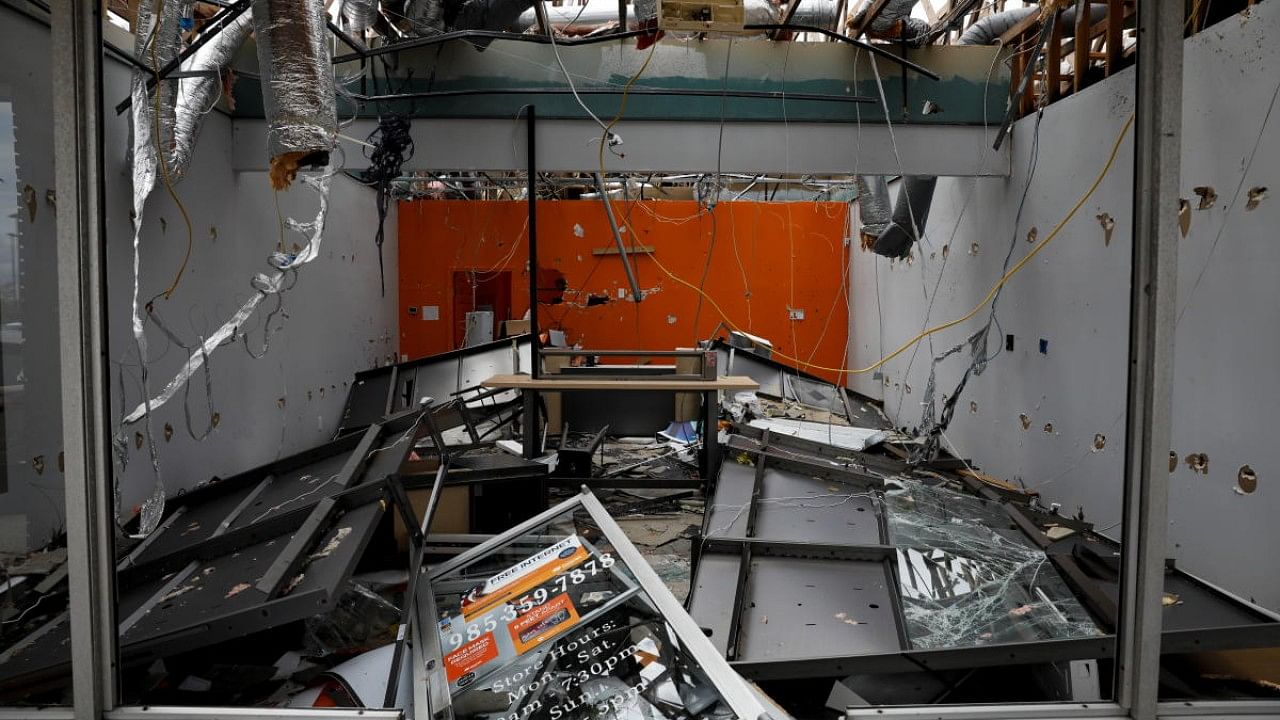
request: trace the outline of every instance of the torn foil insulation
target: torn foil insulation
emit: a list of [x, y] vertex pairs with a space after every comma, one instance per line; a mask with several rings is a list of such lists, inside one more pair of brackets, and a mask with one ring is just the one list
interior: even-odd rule
[[951, 648], [1015, 642], [1093, 637], [1102, 633], [1055, 569], [1046, 554], [1015, 529], [1007, 529], [1010, 519], [998, 504], [914, 479], [897, 478], [886, 483], [885, 502], [891, 543], [897, 546], [899, 581], [907, 633], [913, 648]]
[[297, 254], [272, 253], [267, 262], [277, 271], [271, 274], [258, 273], [249, 281], [254, 292], [225, 323], [205, 339], [202, 345], [192, 352], [183, 366], [156, 396], [146, 399], [122, 420], [125, 425], [135, 423], [173, 398], [202, 366], [208, 357], [218, 348], [233, 342], [242, 335], [241, 329], [266, 297], [280, 293], [285, 287], [285, 277], [318, 257], [327, 214], [329, 192], [332, 178], [338, 169], [332, 164], [316, 175], [303, 177], [303, 183], [315, 192], [319, 201], [319, 207], [314, 220], [305, 223], [289, 217], [286, 224], [290, 229], [307, 237], [307, 244]]
[[[134, 70], [131, 87], [133, 136], [132, 157], [134, 233], [133, 240], [133, 284], [131, 328], [139, 358], [144, 398], [149, 395], [147, 372], [149, 357], [140, 303], [140, 235], [145, 202], [163, 173], [167, 178], [170, 168], [168, 164], [174, 133], [176, 80], [158, 80], [149, 91], [148, 84], [164, 66], [176, 58], [181, 49], [180, 22], [189, 3], [158, 0], [139, 3], [136, 25], [135, 55], [140, 62], [153, 69], [152, 73]], [[155, 481], [151, 496], [141, 506], [140, 532], [147, 535], [157, 527], [163, 514], [165, 491], [149, 415], [147, 411], [146, 439]], [[117, 482], [115, 497], [117, 518], [120, 510], [120, 490]], [[125, 464], [127, 456], [119, 455], [121, 464]]]
[[300, 168], [325, 165], [336, 142], [337, 126], [334, 77], [327, 43], [327, 28], [324, 4], [315, 0], [253, 0], [252, 8], [265, 112], [268, 122], [268, 148], [271, 184], [277, 190], [289, 187]]
[[184, 176], [189, 166], [204, 118], [218, 102], [223, 92], [222, 73], [253, 29], [252, 11], [248, 11], [232, 20], [182, 64], [181, 69], [185, 75], [179, 82], [176, 100], [172, 151], [170, 160], [171, 176], [175, 180]]

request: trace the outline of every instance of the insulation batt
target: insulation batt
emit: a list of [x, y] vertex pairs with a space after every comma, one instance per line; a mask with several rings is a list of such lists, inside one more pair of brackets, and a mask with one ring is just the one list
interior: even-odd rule
[[253, 0], [252, 6], [264, 106], [268, 123], [268, 147], [271, 183], [276, 190], [288, 188], [300, 167], [325, 165], [336, 141], [337, 126], [334, 79], [326, 40], [327, 26], [323, 3], [318, 0]]

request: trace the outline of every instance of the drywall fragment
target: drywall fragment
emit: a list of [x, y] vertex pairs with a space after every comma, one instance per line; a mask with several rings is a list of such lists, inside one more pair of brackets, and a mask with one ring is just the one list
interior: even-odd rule
[[1205, 210], [1211, 208], [1214, 204], [1218, 196], [1215, 189], [1211, 186], [1198, 186], [1192, 189], [1199, 198], [1198, 210]]
[[1268, 188], [1263, 186], [1259, 186], [1248, 189], [1248, 199], [1246, 205], [1246, 210], [1249, 211], [1256, 209], [1261, 202], [1266, 198]]
[[1257, 490], [1258, 479], [1256, 473], [1250, 466], [1246, 464], [1239, 469], [1237, 476], [1237, 490], [1242, 494], [1250, 494]]
[[1179, 227], [1181, 235], [1185, 238], [1189, 233], [1191, 222], [1191, 208], [1188, 199], [1180, 199], [1179, 205], [1178, 218]]
[[1186, 456], [1185, 461], [1188, 466], [1192, 471], [1206, 476], [1208, 472], [1209, 458], [1206, 453], [1191, 453]]
[[667, 315], [667, 323], [670, 325], [674, 325], [677, 321], [677, 316], [673, 315]]
[[46, 196], [45, 194], [46, 203], [52, 208], [56, 210], [56, 204], [57, 202], [56, 191], [51, 188], [46, 190]]
[[1104, 245], [1109, 246], [1112, 238], [1112, 234], [1115, 226], [1115, 221], [1108, 213], [1104, 212], [1096, 216], [1104, 232]]
[[1019, 420], [1023, 429], [1028, 430], [1031, 425], [1031, 419], [1028, 415], [1024, 413], [1019, 413]]
[[1167, 607], [1179, 605], [1183, 604], [1183, 602], [1178, 594], [1166, 592], [1162, 597], [1162, 605]]

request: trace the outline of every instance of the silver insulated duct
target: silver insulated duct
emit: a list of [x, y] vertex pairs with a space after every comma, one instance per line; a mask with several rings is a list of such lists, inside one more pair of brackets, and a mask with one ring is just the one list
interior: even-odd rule
[[181, 69], [185, 76], [179, 81], [176, 101], [172, 152], [170, 166], [172, 175], [177, 178], [184, 176], [191, 160], [204, 117], [219, 100], [223, 89], [222, 70], [228, 65], [251, 31], [253, 26], [251, 10], [235, 18], [183, 63]]
[[341, 8], [342, 15], [351, 30], [358, 32], [363, 32], [373, 25], [378, 17], [378, 0], [343, 0]]
[[252, 7], [265, 112], [268, 123], [268, 148], [271, 184], [276, 190], [288, 188], [301, 167], [325, 165], [336, 141], [337, 126], [334, 78], [326, 40], [327, 31], [325, 11], [322, 0], [253, 0]]
[[160, 70], [177, 57], [181, 49], [180, 20], [186, 7], [176, 0], [144, 0], [138, 4], [135, 41], [135, 57], [154, 72], [134, 71], [131, 84], [133, 136], [133, 159], [135, 208], [142, 203], [157, 183], [160, 157], [168, 161], [174, 136], [176, 80], [161, 80], [149, 91], [147, 86]]

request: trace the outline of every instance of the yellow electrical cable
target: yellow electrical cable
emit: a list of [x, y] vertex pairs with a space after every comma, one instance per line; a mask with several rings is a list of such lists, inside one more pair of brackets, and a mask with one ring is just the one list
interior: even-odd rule
[[[1124, 138], [1134, 121], [1135, 116], [1131, 113], [1114, 142], [1106, 162], [1098, 175], [1061, 221], [1020, 260], [1004, 274], [973, 309], [958, 318], [920, 332], [897, 349], [868, 366], [860, 369], [843, 369], [807, 364], [811, 368], [843, 375], [863, 374], [876, 370], [927, 337], [960, 324], [972, 318], [993, 299], [997, 292], [1018, 272], [1056, 237], [1098, 188], [1113, 166]], [[720, 315], [722, 320], [733, 330], [739, 330], [738, 325], [732, 321], [715, 300], [693, 284], [677, 276], [665, 267], [652, 252], [642, 250], [670, 279], [701, 294]], [[799, 365], [805, 361], [774, 349], [772, 354]], [[629, 223], [623, 218], [631, 232]]]
[[176, 289], [190, 260], [193, 247], [193, 227], [188, 212], [174, 189], [169, 173], [167, 161], [162, 144], [160, 117], [162, 87], [156, 50], [165, 0], [157, 0], [153, 9], [154, 14], [150, 52], [152, 67], [156, 80], [153, 124], [157, 154], [157, 163], [160, 167], [162, 179], [168, 193], [177, 206], [184, 221], [187, 233], [187, 246], [184, 258], [171, 284], [161, 294], [167, 301]]

